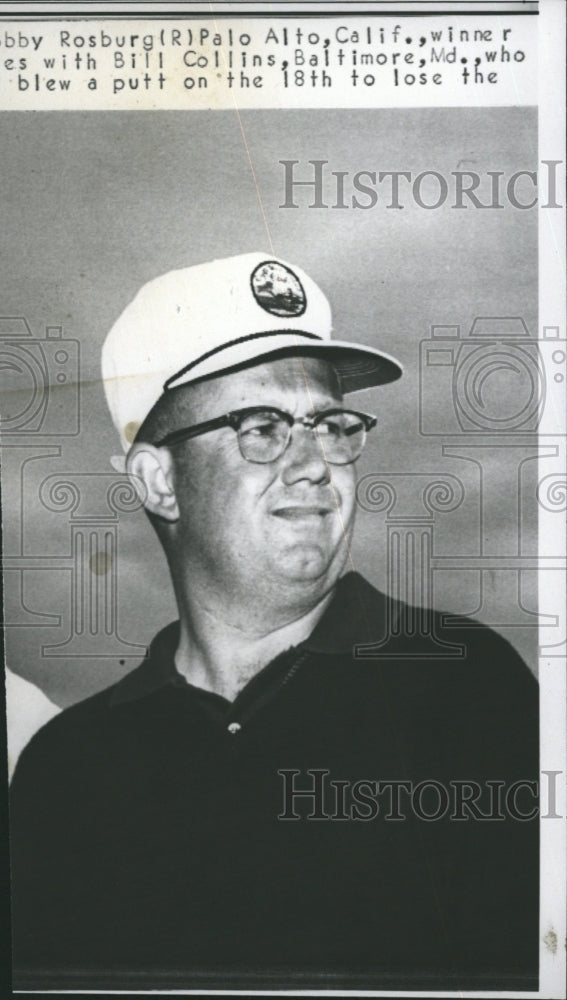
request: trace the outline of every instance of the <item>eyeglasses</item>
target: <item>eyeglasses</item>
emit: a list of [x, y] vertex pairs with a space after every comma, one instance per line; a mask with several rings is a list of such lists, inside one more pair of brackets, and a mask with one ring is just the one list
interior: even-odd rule
[[300, 424], [317, 435], [324, 459], [330, 464], [345, 465], [354, 462], [360, 455], [365, 445], [367, 432], [376, 425], [377, 418], [368, 414], [337, 408], [329, 409], [301, 418], [294, 418], [291, 414], [273, 407], [255, 406], [233, 411], [214, 419], [174, 431], [155, 443], [156, 447], [176, 445], [184, 441], [226, 426], [230, 427], [237, 433], [239, 449], [245, 460], [254, 463], [265, 464], [277, 460], [285, 451], [290, 443], [292, 430], [295, 424]]

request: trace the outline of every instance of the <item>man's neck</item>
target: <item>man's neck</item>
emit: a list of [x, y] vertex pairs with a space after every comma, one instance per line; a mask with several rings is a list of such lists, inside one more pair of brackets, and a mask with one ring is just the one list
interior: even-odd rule
[[268, 631], [232, 624], [223, 613], [196, 601], [180, 609], [180, 641], [175, 657], [176, 668], [190, 683], [218, 694], [232, 701], [253, 676], [282, 652], [308, 638], [330, 602], [333, 591], [329, 591], [313, 608], [286, 623]]

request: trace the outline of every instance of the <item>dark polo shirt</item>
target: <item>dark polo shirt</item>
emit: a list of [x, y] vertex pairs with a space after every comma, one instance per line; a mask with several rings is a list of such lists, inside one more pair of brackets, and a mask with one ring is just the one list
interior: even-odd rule
[[[308, 641], [276, 658], [248, 683], [233, 703], [185, 682], [173, 666], [179, 624], [170, 625], [153, 640], [147, 660], [114, 686], [64, 711], [37, 733], [22, 754], [13, 780], [11, 811], [15, 984], [19, 988], [205, 988], [536, 989], [538, 960], [538, 828], [532, 783], [538, 779], [538, 693], [533, 676], [506, 640], [476, 623], [449, 629], [441, 618], [388, 600], [354, 572], [340, 580], [331, 604]], [[371, 643], [375, 648], [353, 655], [355, 645]]]

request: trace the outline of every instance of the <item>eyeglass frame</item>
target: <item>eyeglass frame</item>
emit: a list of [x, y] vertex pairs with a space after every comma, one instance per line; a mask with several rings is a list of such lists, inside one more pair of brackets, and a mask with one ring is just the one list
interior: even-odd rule
[[[291, 431], [295, 424], [301, 424], [309, 429], [314, 430], [323, 419], [334, 414], [348, 413], [359, 418], [362, 422], [365, 434], [375, 426], [377, 422], [376, 416], [358, 411], [345, 409], [341, 407], [330, 408], [299, 418], [293, 417], [293, 415], [276, 407], [265, 405], [259, 405], [231, 411], [221, 416], [187, 427], [179, 429], [168, 434], [163, 438], [154, 443], [154, 447], [170, 447], [196, 437], [226, 426], [230, 427], [238, 434], [242, 423], [247, 417], [258, 413], [267, 412], [275, 414], [286, 423]], [[244, 460], [257, 464], [267, 464], [278, 459], [288, 449], [291, 438], [291, 432], [288, 441], [279, 456], [266, 462], [260, 462], [246, 458], [242, 451], [238, 437], [240, 451]], [[359, 456], [349, 462], [332, 464], [352, 464]], [[364, 439], [361, 452], [366, 444]]]

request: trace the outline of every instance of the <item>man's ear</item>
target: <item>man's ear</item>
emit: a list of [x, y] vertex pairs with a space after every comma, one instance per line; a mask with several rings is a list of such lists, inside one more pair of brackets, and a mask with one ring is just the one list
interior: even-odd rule
[[170, 522], [178, 521], [180, 514], [174, 487], [173, 464], [169, 449], [140, 442], [131, 448], [126, 459], [126, 471], [132, 477], [134, 485], [146, 509], [157, 516]]

